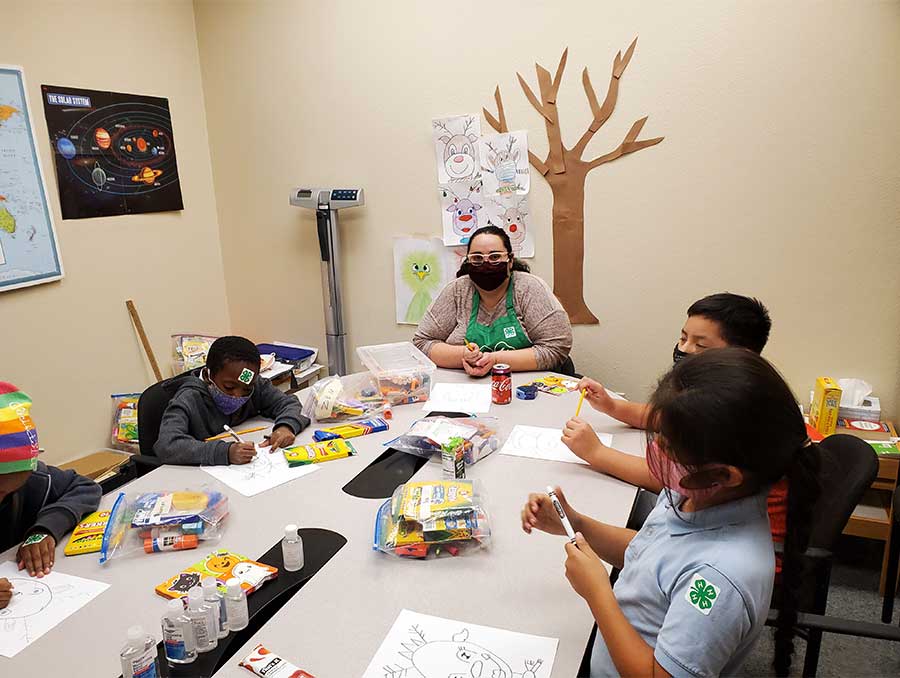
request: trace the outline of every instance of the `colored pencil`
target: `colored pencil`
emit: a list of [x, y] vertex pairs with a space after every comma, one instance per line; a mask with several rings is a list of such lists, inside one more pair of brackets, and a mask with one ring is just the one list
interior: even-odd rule
[[[264, 430], [269, 427], [263, 426], [253, 428], [241, 430], [236, 432], [237, 435], [241, 435], [260, 431]], [[231, 433], [225, 433], [210, 437], [205, 439], [205, 443], [206, 442], [225, 439], [231, 437]]]
[[582, 389], [576, 410], [575, 417], [579, 416], [583, 401], [585, 397], [586, 391], [586, 389]]

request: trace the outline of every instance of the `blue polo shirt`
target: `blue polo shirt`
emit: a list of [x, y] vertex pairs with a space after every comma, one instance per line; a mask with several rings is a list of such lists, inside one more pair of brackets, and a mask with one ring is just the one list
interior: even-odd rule
[[[766, 492], [691, 513], [676, 511], [684, 498], [673, 492], [671, 500], [664, 491], [644, 525], [626, 548], [623, 568], [614, 588], [617, 600], [625, 616], [646, 642], [653, 648], [656, 661], [673, 676], [684, 677], [731, 675], [736, 674], [762, 630], [769, 610], [774, 574], [774, 553], [766, 507]], [[619, 675], [599, 633], [592, 652], [591, 677]]]

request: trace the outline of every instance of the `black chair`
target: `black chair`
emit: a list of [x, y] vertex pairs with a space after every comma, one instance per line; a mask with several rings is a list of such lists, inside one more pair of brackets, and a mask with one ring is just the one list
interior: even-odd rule
[[165, 410], [185, 378], [189, 376], [198, 376], [200, 367], [198, 368], [161, 381], [148, 387], [141, 395], [138, 402], [138, 430], [140, 454], [132, 456], [134, 477], [139, 477], [163, 464], [154, 451], [154, 446], [158, 439], [161, 422]]
[[[814, 617], [825, 615], [833, 561], [833, 548], [857, 504], [875, 479], [878, 471], [878, 459], [871, 446], [860, 439], [849, 435], [832, 435], [817, 445], [820, 456], [820, 496], [813, 510], [813, 522], [809, 545], [805, 553], [804, 587], [800, 592], [800, 609], [806, 622], [796, 624], [797, 635], [806, 639], [803, 676], [816, 676], [823, 631], [827, 630], [819, 623], [809, 623]], [[780, 588], [777, 580], [767, 624], [774, 627], [777, 623]], [[776, 544], [776, 552], [783, 552], [783, 544]]]
[[882, 622], [889, 624], [892, 622], [893, 609], [895, 600], [898, 574], [898, 561], [900, 561], [900, 485], [895, 490], [892, 503], [892, 518], [889, 536], [889, 547], [882, 612]]

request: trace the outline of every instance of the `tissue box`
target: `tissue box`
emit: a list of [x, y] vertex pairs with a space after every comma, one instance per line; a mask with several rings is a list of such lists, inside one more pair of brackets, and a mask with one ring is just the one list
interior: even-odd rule
[[840, 406], [838, 418], [850, 420], [858, 420], [875, 422], [879, 422], [881, 418], [880, 398], [873, 396], [869, 396], [864, 399], [862, 404], [858, 406]]
[[811, 405], [809, 418], [810, 424], [824, 436], [833, 434], [837, 425], [838, 413], [842, 390], [838, 383], [830, 377], [819, 377], [816, 382], [813, 400]]

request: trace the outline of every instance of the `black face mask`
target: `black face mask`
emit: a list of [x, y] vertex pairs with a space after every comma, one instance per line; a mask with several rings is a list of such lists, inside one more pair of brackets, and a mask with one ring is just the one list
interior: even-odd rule
[[495, 264], [485, 263], [477, 267], [469, 265], [469, 277], [476, 286], [487, 291], [491, 291], [496, 289], [501, 286], [508, 276], [508, 262], [499, 262]]
[[677, 342], [673, 351], [673, 364], [677, 365], [681, 361], [685, 358], [691, 355], [679, 349]]

